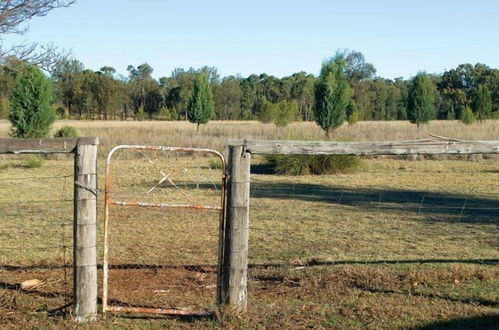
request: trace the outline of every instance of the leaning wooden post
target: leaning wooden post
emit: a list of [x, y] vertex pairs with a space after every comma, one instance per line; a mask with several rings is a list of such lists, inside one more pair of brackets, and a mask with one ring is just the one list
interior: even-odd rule
[[95, 320], [97, 313], [97, 274], [96, 251], [96, 231], [97, 209], [97, 156], [98, 140], [97, 138], [92, 142], [86, 141], [85, 144], [78, 142], [75, 148], [74, 213], [73, 236], [73, 317], [78, 322], [85, 322]]
[[224, 229], [223, 242], [222, 247], [221, 288], [218, 299], [220, 304], [226, 304], [235, 307], [237, 311], [242, 312], [246, 311], [247, 301], [247, 280], [248, 258], [249, 218], [250, 176], [250, 166], [251, 154], [245, 151], [244, 147], [240, 146], [229, 146], [227, 193], [226, 216]]

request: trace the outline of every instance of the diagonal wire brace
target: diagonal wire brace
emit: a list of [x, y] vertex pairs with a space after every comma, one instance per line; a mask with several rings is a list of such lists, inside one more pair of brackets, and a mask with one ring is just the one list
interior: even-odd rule
[[96, 196], [97, 196], [97, 194], [98, 190], [96, 189], [85, 186], [80, 183], [75, 181], [75, 185], [80, 188], [84, 189], [92, 193]]

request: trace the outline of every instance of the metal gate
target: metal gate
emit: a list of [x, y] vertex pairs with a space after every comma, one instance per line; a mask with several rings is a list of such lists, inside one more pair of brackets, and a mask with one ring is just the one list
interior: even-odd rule
[[[157, 146], [121, 145], [115, 147], [109, 152], [106, 163], [102, 304], [103, 312], [149, 313], [182, 315], [207, 314], [207, 296], [218, 289], [220, 249], [218, 245], [224, 221], [225, 185], [225, 159], [219, 151], [209, 149]], [[183, 302], [197, 306], [180, 307], [176, 304], [191, 291], [190, 299]], [[213, 295], [212, 305], [216, 301]]]

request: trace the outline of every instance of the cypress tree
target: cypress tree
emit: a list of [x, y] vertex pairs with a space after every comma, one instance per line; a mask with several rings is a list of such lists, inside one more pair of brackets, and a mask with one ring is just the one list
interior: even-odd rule
[[466, 107], [461, 111], [460, 118], [460, 119], [464, 124], [469, 125], [475, 122], [475, 116], [473, 112], [470, 107]]
[[431, 78], [425, 72], [418, 73], [412, 80], [409, 91], [408, 108], [408, 118], [411, 123], [415, 123], [418, 127], [422, 124], [424, 124], [435, 118], [435, 86]]
[[333, 130], [343, 124], [347, 118], [347, 107], [349, 106], [351, 98], [351, 90], [347, 79], [344, 72], [346, 63], [343, 54], [336, 54], [333, 58], [323, 63], [319, 77], [315, 87], [315, 99], [316, 103], [314, 109], [315, 119], [318, 125], [325, 130], [327, 136], [330, 137]]
[[12, 126], [11, 133], [13, 137], [26, 138], [38, 138], [46, 136], [49, 132], [52, 124], [56, 119], [56, 115], [55, 111], [51, 106], [51, 95], [52, 90], [50, 82], [36, 66], [32, 65], [27, 65], [21, 69], [10, 99], [10, 110], [8, 118]]
[[197, 75], [196, 80], [194, 86], [193, 93], [188, 106], [188, 118], [190, 122], [197, 124], [197, 129], [199, 129], [199, 125], [208, 123], [212, 119], [214, 115], [214, 106], [212, 93], [211, 89], [209, 85], [208, 76], [206, 72], [202, 72]]
[[491, 93], [487, 86], [480, 84], [476, 90], [474, 99], [472, 105], [473, 110], [479, 120], [483, 120], [489, 118], [492, 113], [492, 106]]

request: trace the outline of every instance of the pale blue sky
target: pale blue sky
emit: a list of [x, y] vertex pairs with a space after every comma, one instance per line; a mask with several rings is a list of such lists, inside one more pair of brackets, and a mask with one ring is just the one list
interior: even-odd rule
[[[252, 73], [267, 73], [281, 77], [301, 70], [317, 74], [322, 61], [340, 48], [354, 49], [362, 52], [368, 61], [374, 64], [380, 76], [388, 78], [412, 76], [421, 70], [433, 73], [453, 68], [459, 64], [481, 62], [493, 67], [499, 67], [499, 0], [405, 0], [297, 1], [292, 0], [212, 1], [188, 0], [178, 1], [140, 0], [79, 0], [73, 7], [55, 10], [45, 17], [33, 19], [30, 23], [30, 31], [20, 39], [45, 43], [51, 43], [69, 50], [89, 68], [96, 70], [105, 65], [114, 66], [120, 73], [125, 73], [127, 65], [148, 62], [154, 69], [154, 77], [169, 75], [175, 67], [200, 67], [204, 65], [217, 67], [221, 75], [239, 74], [246, 76]], [[5, 42], [12, 42], [20, 38], [8, 36]]]

